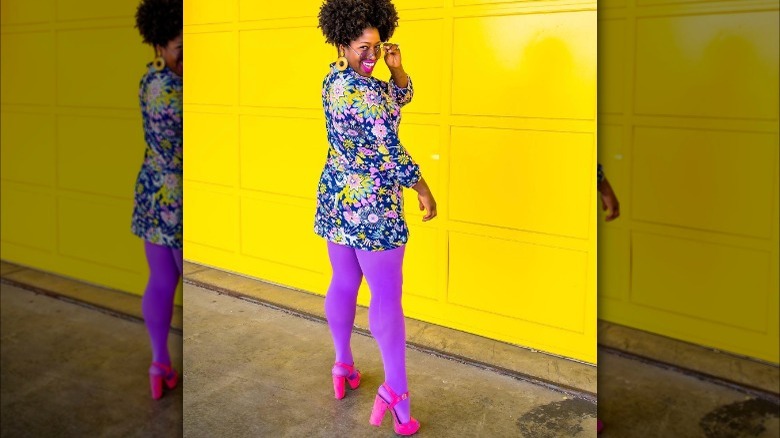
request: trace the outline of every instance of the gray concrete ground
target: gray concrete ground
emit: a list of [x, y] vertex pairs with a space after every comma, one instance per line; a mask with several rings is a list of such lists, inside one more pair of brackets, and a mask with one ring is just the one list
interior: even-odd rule
[[[169, 392], [159, 401], [151, 400], [147, 372], [151, 356], [147, 334], [143, 324], [109, 315], [97, 310], [0, 283], [1, 357], [2, 377], [0, 383], [0, 436], [12, 437], [182, 437], [182, 387]], [[181, 359], [181, 336], [171, 334], [170, 346], [174, 362], [180, 369]]]
[[[193, 286], [185, 285], [184, 368], [183, 384], [156, 403], [149, 398], [147, 372], [149, 349], [145, 328], [141, 323], [2, 283], [0, 289], [2, 379], [0, 383], [0, 436], [5, 437], [137, 436], [244, 437], [393, 436], [389, 415], [380, 429], [369, 426], [368, 419], [375, 390], [383, 378], [380, 356], [373, 338], [355, 333], [352, 343], [365, 380], [341, 402], [333, 398], [329, 372], [333, 358], [327, 325], [321, 322]], [[600, 437], [780, 437], [780, 405], [776, 397], [762, 397], [604, 349], [599, 356], [599, 416], [607, 425]], [[419, 437], [595, 437], [595, 405], [546, 388], [473, 366], [415, 350], [408, 350], [413, 413], [423, 424]], [[176, 365], [181, 363], [182, 338], [171, 334], [171, 347]]]
[[[186, 437], [394, 437], [389, 414], [380, 429], [372, 427], [368, 421], [376, 389], [383, 380], [381, 360], [374, 339], [355, 333], [352, 344], [357, 364], [364, 376], [360, 388], [338, 401], [333, 396], [330, 371], [333, 360], [331, 340], [327, 325], [264, 306], [185, 284], [184, 329], [185, 380], [184, 395], [184, 433]], [[567, 397], [562, 393], [469, 365], [409, 349], [407, 355], [413, 415], [422, 422], [419, 437], [595, 437], [596, 405]]]
[[671, 369], [665, 368], [616, 353], [602, 350], [599, 355], [599, 406], [599, 418], [605, 422], [605, 429], [598, 437], [611, 438], [651, 437], [718, 438], [757, 437], [773, 438], [780, 437], [780, 406], [776, 400], [757, 396]]

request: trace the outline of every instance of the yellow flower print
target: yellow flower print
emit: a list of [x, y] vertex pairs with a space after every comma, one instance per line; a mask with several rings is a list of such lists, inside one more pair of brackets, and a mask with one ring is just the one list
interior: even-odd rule
[[348, 176], [345, 184], [338, 197], [345, 199], [348, 204], [359, 205], [362, 200], [370, 196], [373, 188], [373, 182], [369, 176], [365, 175], [361, 175], [353, 173]]

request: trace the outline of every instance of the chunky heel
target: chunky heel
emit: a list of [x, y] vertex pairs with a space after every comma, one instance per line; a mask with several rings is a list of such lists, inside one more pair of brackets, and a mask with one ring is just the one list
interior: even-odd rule
[[[332, 373], [335, 398], [341, 400], [345, 395], [345, 383], [348, 383], [351, 389], [356, 389], [359, 387], [361, 376], [360, 372], [353, 365], [349, 365], [339, 362], [335, 362]], [[338, 368], [345, 369], [348, 375], [335, 374]]]
[[335, 398], [340, 400], [340, 399], [344, 398], [345, 394], [345, 377], [340, 376], [332, 375]]
[[400, 402], [407, 399], [409, 395], [408, 391], [398, 396], [385, 382], [381, 387], [383, 387], [391, 399], [391, 401], [387, 401], [377, 394], [370, 418], [370, 424], [376, 426], [380, 426], [385, 413], [389, 410], [393, 421], [393, 425], [395, 433], [402, 436], [409, 436], [414, 434], [420, 429], [420, 422], [410, 415], [409, 421], [405, 423], [401, 423], [394, 408]]
[[388, 406], [386, 402], [377, 394], [370, 418], [370, 424], [378, 427], [380, 426], [387, 411]]
[[150, 381], [152, 399], [157, 400], [161, 398], [163, 394], [163, 377], [159, 375], [149, 375]]
[[152, 397], [155, 401], [161, 398], [163, 394], [163, 382], [168, 389], [173, 389], [177, 386], [179, 377], [177, 371], [170, 366], [157, 362], [153, 362], [149, 369], [149, 374]]

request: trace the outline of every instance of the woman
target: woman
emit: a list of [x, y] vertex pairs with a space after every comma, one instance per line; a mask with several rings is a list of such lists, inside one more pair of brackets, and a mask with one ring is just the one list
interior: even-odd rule
[[136, 11], [136, 25], [145, 43], [152, 45], [156, 55], [154, 62], [147, 65], [147, 70], [141, 79], [139, 94], [146, 146], [143, 164], [137, 178], [132, 219], [132, 232], [143, 239], [150, 275], [142, 302], [142, 309], [152, 348], [152, 362], [149, 370], [152, 398], [159, 399], [163, 393], [163, 383], [171, 390], [178, 384], [178, 373], [172, 367], [167, 343], [173, 310], [175, 293], [182, 273], [182, 146], [182, 86], [183, 64], [182, 35], [182, 0], [143, 0]]
[[[327, 42], [336, 46], [339, 58], [324, 78], [322, 95], [329, 147], [326, 163], [320, 179], [314, 231], [326, 239], [333, 275], [325, 300], [325, 309], [334, 344], [336, 356], [332, 373], [336, 399], [344, 398], [345, 383], [355, 390], [360, 382], [360, 372], [355, 368], [350, 345], [359, 285], [364, 275], [372, 294], [369, 311], [370, 328], [380, 348], [385, 372], [385, 383], [379, 388], [370, 420], [371, 424], [379, 426], [387, 410], [391, 410], [396, 434], [412, 435], [420, 428], [419, 422], [410, 415], [405, 359], [405, 326], [401, 303], [402, 285], [402, 265], [408, 230], [404, 219], [402, 186], [417, 190], [420, 210], [426, 210], [423, 222], [436, 217], [436, 203], [417, 165], [398, 140], [399, 109], [413, 98], [412, 82], [402, 67], [400, 46], [384, 42], [391, 37], [397, 25], [398, 14], [390, 0], [326, 0], [319, 13], [319, 23]], [[373, 70], [385, 47], [384, 59], [392, 75], [389, 83], [372, 77]]]
[[603, 170], [603, 166], [599, 163], [597, 165], [597, 189], [600, 195], [602, 202], [602, 209], [610, 212], [605, 216], [605, 221], [608, 222], [618, 218], [620, 214], [620, 205], [611, 185], [607, 179]]
[[[602, 210], [609, 211], [605, 217], [605, 221], [608, 222], [618, 218], [620, 214], [620, 207], [619, 202], [613, 189], [606, 177], [602, 166], [599, 162], [597, 166], [597, 188], [602, 201]], [[603, 420], [597, 419], [597, 433], [601, 433], [604, 428]]]

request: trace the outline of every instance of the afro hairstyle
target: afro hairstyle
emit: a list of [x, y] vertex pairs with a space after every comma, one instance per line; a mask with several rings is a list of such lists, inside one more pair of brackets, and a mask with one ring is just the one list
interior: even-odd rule
[[380, 36], [381, 41], [388, 41], [398, 25], [398, 13], [390, 0], [325, 0], [319, 11], [319, 26], [326, 38], [326, 42], [335, 45], [343, 44], [347, 45], [352, 41], [356, 39], [368, 28], [377, 28]]
[[141, 0], [135, 15], [136, 21], [135, 27], [138, 28], [144, 42], [156, 46], [166, 46], [168, 42], [175, 38], [182, 32], [183, 26], [183, 4], [182, 0]]

